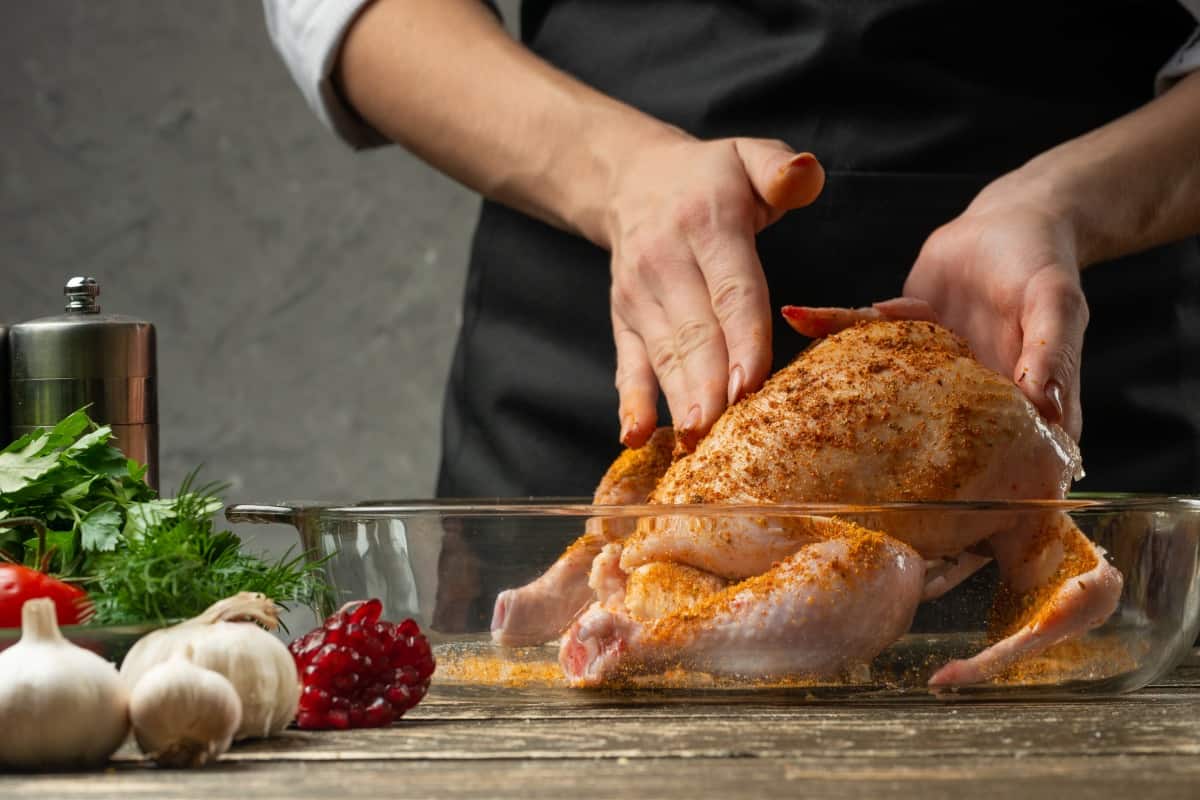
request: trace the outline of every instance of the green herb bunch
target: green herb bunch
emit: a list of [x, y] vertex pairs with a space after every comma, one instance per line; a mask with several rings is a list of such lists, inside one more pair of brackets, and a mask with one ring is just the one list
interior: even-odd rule
[[312, 606], [326, 589], [318, 566], [301, 557], [284, 556], [273, 563], [241, 551], [242, 540], [229, 530], [214, 530], [213, 515], [222, 507], [217, 484], [193, 489], [189, 477], [175, 499], [160, 498], [145, 481], [145, 467], [129, 459], [111, 444], [111, 428], [94, 424], [82, 409], [62, 420], [53, 430], [27, 434], [0, 451], [0, 517], [36, 517], [47, 527], [45, 550], [27, 528], [0, 529], [0, 558], [25, 564], [78, 583], [88, 592], [95, 609], [92, 624], [159, 623], [196, 616], [215, 601], [241, 591], [260, 592], [281, 603], [296, 602]]

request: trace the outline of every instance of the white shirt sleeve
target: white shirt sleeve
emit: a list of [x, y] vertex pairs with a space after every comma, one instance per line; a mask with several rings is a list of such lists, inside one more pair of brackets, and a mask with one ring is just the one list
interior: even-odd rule
[[[353, 21], [370, 0], [263, 0], [267, 28], [273, 42], [309, 105], [324, 124], [351, 147], [362, 148], [387, 144], [387, 139], [358, 116], [344, 101], [333, 86], [330, 77], [346, 32]], [[1200, 68], [1200, 26], [1156, 75], [1156, 89], [1160, 94], [1182, 77]], [[1200, 23], [1200, 0], [1179, 0], [1196, 18]]]
[[387, 144], [387, 139], [364, 121], [346, 104], [334, 87], [330, 77], [347, 30], [360, 12], [372, 0], [263, 0], [266, 23], [271, 39], [309, 105], [324, 124], [352, 147], [361, 148]]
[[[1193, 31], [1191, 36], [1169, 61], [1165, 64], [1156, 77], [1156, 91], [1161, 94], [1174, 83], [1191, 72], [1200, 69], [1200, 26]], [[1200, 23], [1200, 0], [1178, 0], [1183, 5]]]

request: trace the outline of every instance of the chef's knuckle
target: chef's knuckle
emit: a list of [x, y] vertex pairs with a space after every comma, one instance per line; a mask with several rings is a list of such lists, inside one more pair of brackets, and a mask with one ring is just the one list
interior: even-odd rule
[[638, 295], [646, 293], [649, 286], [653, 286], [658, 281], [659, 262], [647, 251], [638, 251], [629, 261], [626, 268], [623, 272], [620, 283], [617, 288], [618, 294], [622, 301], [631, 303], [637, 299]]
[[717, 214], [713, 204], [708, 197], [701, 195], [682, 198], [676, 205], [672, 213], [674, 225], [679, 230], [693, 239], [705, 240], [711, 237], [717, 226]]
[[693, 319], [685, 321], [678, 325], [675, 331], [675, 350], [679, 359], [685, 359], [690, 355], [710, 344], [714, 339], [717, 333], [716, 325], [708, 321]]
[[955, 237], [952, 229], [947, 225], [943, 225], [935, 230], [925, 241], [919, 252], [918, 261], [940, 263], [952, 258], [953, 241]]
[[614, 273], [610, 294], [610, 300], [612, 307], [621, 310], [626, 310], [634, 307], [638, 294], [633, 285], [623, 273]]
[[718, 217], [719, 235], [713, 242], [723, 245], [733, 238], [745, 238], [751, 241], [755, 230], [760, 227], [758, 207], [754, 203], [747, 201], [730, 200], [722, 209]]
[[754, 285], [743, 278], [735, 275], [731, 275], [718, 280], [712, 288], [711, 295], [713, 308], [718, 320], [724, 325], [755, 300], [757, 294]]
[[677, 356], [673, 343], [666, 341], [659, 341], [651, 344], [649, 354], [652, 368], [661, 381], [671, 374], [680, 365]]
[[1079, 319], [1086, 325], [1090, 317], [1090, 313], [1085, 295], [1080, 287], [1076, 285], [1068, 284], [1061, 288], [1058, 294], [1058, 302], [1060, 313], [1069, 319]]
[[639, 286], [671, 285], [670, 275], [681, 266], [682, 259], [675, 246], [661, 238], [646, 238], [636, 243], [633, 249], [628, 272]]
[[1065, 388], [1072, 386], [1080, 368], [1080, 355], [1078, 350], [1072, 343], [1061, 343], [1054, 351], [1051, 357], [1049, 377]]
[[1066, 343], [1059, 349], [1059, 362], [1063, 371], [1069, 376], [1073, 376], [1079, 370], [1081, 357], [1078, 349], [1073, 343]]

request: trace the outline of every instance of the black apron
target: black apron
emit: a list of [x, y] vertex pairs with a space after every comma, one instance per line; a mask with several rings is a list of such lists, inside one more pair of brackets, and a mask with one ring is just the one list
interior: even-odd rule
[[[813, 207], [792, 213], [760, 235], [758, 242], [775, 309], [784, 304], [854, 306], [897, 295], [925, 237], [961, 212], [986, 182], [1061, 142], [1105, 123], [1151, 99], [1155, 73], [1187, 36], [1194, 22], [1174, 0], [1133, 0], [972, 2], [965, 0], [755, 0], [746, 1], [526, 0], [522, 16], [523, 39], [533, 51], [585, 82], [701, 138], [752, 136], [779, 138], [818, 155], [829, 171], [825, 192]], [[608, 311], [609, 255], [592, 245], [496, 204], [484, 203], [470, 261], [462, 327], [447, 391], [438, 493], [444, 497], [586, 496], [619, 449], [614, 351]], [[1077, 490], [1200, 492], [1200, 246], [1192, 239], [1085, 271], [1083, 281], [1092, 314], [1083, 357], [1084, 456], [1088, 475]], [[787, 363], [807, 343], [775, 317], [775, 367]]]

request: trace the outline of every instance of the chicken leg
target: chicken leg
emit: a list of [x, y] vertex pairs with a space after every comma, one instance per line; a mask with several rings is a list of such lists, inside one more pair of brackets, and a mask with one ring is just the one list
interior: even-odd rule
[[992, 537], [991, 544], [1001, 571], [1001, 585], [993, 606], [991, 623], [992, 633], [1001, 639], [971, 658], [951, 661], [935, 672], [928, 683], [932, 686], [967, 685], [991, 679], [1018, 661], [1064, 641], [1078, 637], [1106, 621], [1116, 611], [1124, 581], [1119, 571], [1105, 560], [1104, 550], [1086, 538], [1066, 515], [1055, 513], [1038, 525]]
[[570, 628], [560, 647], [560, 663], [572, 686], [596, 686], [672, 664], [717, 674], [760, 678], [787, 675], [829, 676], [858, 663], [867, 662], [908, 629], [922, 591], [924, 562], [913, 550], [899, 541], [846, 522], [830, 520], [828, 538], [806, 544], [768, 571], [712, 593], [664, 616], [641, 621], [615, 603], [594, 602]]
[[[623, 539], [633, 527], [633, 520], [596, 517], [589, 520], [581, 537], [571, 544], [549, 569], [533, 581], [521, 587], [502, 591], [496, 598], [491, 626], [492, 640], [500, 645], [513, 647], [541, 644], [560, 635], [575, 617], [592, 599], [593, 591], [588, 584], [589, 572], [606, 541]], [[659, 428], [643, 447], [624, 451], [611, 465], [597, 487], [593, 500], [596, 505], [626, 505], [643, 503], [669, 465], [674, 447], [674, 437], [670, 428]]]

